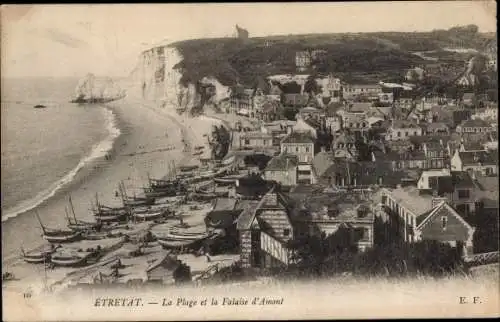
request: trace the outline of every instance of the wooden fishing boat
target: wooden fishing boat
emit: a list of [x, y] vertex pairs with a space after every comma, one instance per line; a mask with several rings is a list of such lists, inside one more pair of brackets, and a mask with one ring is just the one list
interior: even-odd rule
[[197, 165], [192, 165], [190, 166], [180, 166], [179, 169], [181, 172], [189, 172], [197, 169], [200, 167]]
[[68, 223], [67, 227], [71, 230], [76, 231], [99, 230], [103, 224], [99, 222], [90, 222], [77, 219], [72, 201], [71, 196], [69, 196], [69, 202], [71, 210], [73, 217], [73, 221], [70, 217], [68, 213], [68, 211], [65, 207], [65, 212]]
[[135, 220], [140, 221], [152, 221], [160, 218], [164, 216], [167, 213], [164, 211], [157, 211], [153, 212], [145, 212], [137, 213], [133, 212], [132, 216]]
[[229, 178], [223, 177], [221, 178], [215, 178], [213, 179], [214, 183], [220, 184], [223, 185], [228, 185], [235, 184], [237, 182], [238, 178]]
[[37, 263], [43, 263], [48, 262], [50, 261], [50, 257], [53, 252], [55, 252], [58, 247], [56, 247], [52, 244], [47, 246], [44, 246], [41, 248], [25, 252], [23, 248], [21, 248], [22, 255], [25, 262], [30, 263], [36, 264]]
[[155, 202], [155, 198], [151, 197], [137, 197], [135, 196], [131, 197], [127, 196], [127, 194], [122, 181], [119, 185], [119, 189], [122, 199], [123, 204], [125, 208], [128, 208], [142, 206], [153, 205]]
[[193, 149], [198, 150], [202, 150], [206, 147], [202, 146], [195, 146], [195, 148]]
[[77, 240], [81, 238], [81, 231], [64, 230], [47, 228], [44, 226], [37, 212], [35, 212], [42, 229], [43, 233], [43, 238], [51, 243], [61, 243], [72, 242]]
[[143, 188], [144, 193], [146, 197], [153, 198], [169, 197], [174, 196], [185, 194], [186, 190], [187, 189], [183, 186], [185, 185], [178, 184], [180, 185], [170, 187], [162, 188]]
[[66, 250], [64, 251], [56, 252], [50, 256], [50, 261], [54, 264], [60, 266], [79, 266], [85, 264], [87, 259], [92, 255], [92, 252], [84, 252], [70, 251]]

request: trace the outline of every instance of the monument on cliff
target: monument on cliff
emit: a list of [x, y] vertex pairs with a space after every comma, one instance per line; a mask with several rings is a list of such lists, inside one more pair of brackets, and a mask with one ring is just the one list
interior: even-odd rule
[[249, 33], [246, 29], [240, 28], [237, 24], [236, 27], [236, 36], [237, 38], [245, 40], [249, 38]]

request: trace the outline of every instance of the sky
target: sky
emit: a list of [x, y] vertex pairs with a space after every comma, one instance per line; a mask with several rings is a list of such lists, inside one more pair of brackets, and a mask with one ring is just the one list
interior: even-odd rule
[[185, 39], [233, 36], [236, 24], [248, 30], [251, 36], [317, 33], [387, 31], [427, 31], [435, 29], [445, 29], [459, 25], [476, 24], [481, 32], [496, 31], [496, 5], [489, 1], [426, 1], [319, 3], [310, 3], [170, 4], [62, 5], [19, 5], [1, 6], [2, 77], [81, 77], [90, 72], [102, 76], [126, 76], [134, 67], [140, 52], [158, 43], [167, 43]]

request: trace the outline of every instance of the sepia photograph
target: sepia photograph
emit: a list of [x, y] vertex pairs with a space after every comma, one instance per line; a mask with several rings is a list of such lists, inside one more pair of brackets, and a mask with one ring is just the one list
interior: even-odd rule
[[46, 4], [1, 6], [1, 171], [2, 321], [131, 321], [344, 319], [500, 317], [497, 19], [496, 1], [437, 1], [139, 4]]

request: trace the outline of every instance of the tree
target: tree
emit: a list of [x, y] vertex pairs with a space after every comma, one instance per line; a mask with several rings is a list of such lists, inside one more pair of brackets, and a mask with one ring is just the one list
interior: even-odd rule
[[311, 95], [312, 94], [317, 94], [319, 93], [321, 89], [313, 75], [310, 75], [307, 79], [304, 85], [304, 92], [305, 92]]

